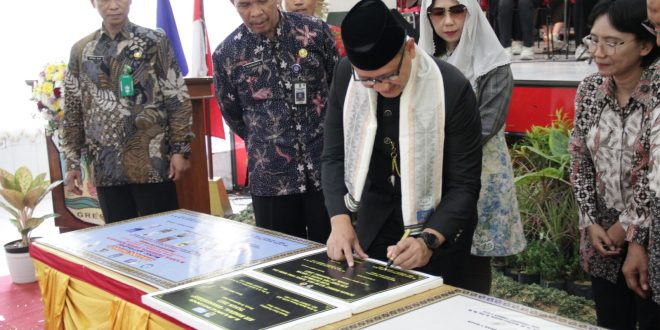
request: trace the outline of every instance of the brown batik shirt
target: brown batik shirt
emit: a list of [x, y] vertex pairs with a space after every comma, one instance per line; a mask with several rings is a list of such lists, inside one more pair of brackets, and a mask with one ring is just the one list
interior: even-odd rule
[[[168, 179], [170, 157], [174, 154], [190, 154], [192, 110], [187, 89], [167, 37], [162, 33], [127, 22], [114, 39], [103, 28], [78, 41], [72, 48], [67, 72], [65, 76], [65, 108], [61, 134], [61, 144], [66, 160], [66, 170], [75, 170], [79, 168], [81, 151], [86, 151], [92, 158], [95, 185], [100, 186], [163, 182]], [[133, 96], [120, 96], [120, 76], [130, 67], [134, 90]]]

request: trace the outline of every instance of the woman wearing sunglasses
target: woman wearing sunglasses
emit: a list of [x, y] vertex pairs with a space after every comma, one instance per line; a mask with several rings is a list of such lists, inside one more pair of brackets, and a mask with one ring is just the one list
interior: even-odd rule
[[647, 172], [649, 163], [659, 161], [648, 157], [649, 143], [648, 122], [660, 90], [652, 63], [657, 59], [659, 51], [654, 38], [641, 24], [646, 18], [646, 0], [603, 0], [595, 5], [589, 17], [590, 33], [583, 40], [598, 68], [598, 72], [585, 78], [578, 87], [575, 103], [575, 121], [569, 147], [572, 156], [571, 179], [579, 210], [581, 238], [580, 250], [582, 265], [591, 278], [598, 325], [613, 329], [636, 329], [636, 323], [642, 329], [660, 329], [659, 314], [651, 300], [638, 297], [627, 287], [622, 272], [622, 268], [629, 242], [637, 244], [646, 240], [637, 228], [649, 214], [646, 200], [649, 195]]
[[482, 127], [482, 140], [483, 152], [481, 182], [482, 186], [478, 204], [479, 221], [473, 237], [470, 259], [465, 263], [466, 289], [488, 294], [490, 290], [491, 276], [490, 257], [511, 255], [522, 251], [526, 247], [516, 196], [510, 159], [504, 135], [504, 126], [512, 92], [513, 82], [509, 59], [476, 0], [423, 0], [420, 21], [420, 47], [427, 52], [456, 66], [468, 78], [477, 97]]

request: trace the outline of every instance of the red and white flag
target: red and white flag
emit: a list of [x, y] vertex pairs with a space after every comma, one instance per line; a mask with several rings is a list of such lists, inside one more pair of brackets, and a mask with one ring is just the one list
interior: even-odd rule
[[[192, 68], [189, 77], [202, 77], [213, 76], [212, 57], [204, 17], [203, 0], [195, 0], [194, 4], [193, 25], [193, 48]], [[219, 106], [215, 98], [210, 100], [208, 109], [210, 120], [210, 135], [216, 137], [225, 139], [225, 135]]]

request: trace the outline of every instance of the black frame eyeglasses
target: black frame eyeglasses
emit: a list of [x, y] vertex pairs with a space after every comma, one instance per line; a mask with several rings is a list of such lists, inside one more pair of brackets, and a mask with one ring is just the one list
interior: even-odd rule
[[401, 55], [399, 63], [396, 71], [394, 72], [383, 75], [373, 78], [361, 78], [355, 75], [355, 70], [352, 67], [352, 75], [354, 81], [362, 83], [366, 87], [372, 87], [379, 84], [390, 81], [393, 82], [398, 80], [402, 65], [405, 54], [405, 47], [406, 43], [405, 42], [400, 51]]
[[455, 5], [448, 8], [436, 7], [427, 9], [427, 15], [432, 18], [444, 18], [448, 12], [450, 15], [455, 16], [464, 14], [468, 11], [465, 5], [459, 5]]
[[641, 25], [649, 32], [653, 35], [657, 37], [660, 32], [658, 27], [657, 27], [648, 19], [642, 22], [641, 21]]

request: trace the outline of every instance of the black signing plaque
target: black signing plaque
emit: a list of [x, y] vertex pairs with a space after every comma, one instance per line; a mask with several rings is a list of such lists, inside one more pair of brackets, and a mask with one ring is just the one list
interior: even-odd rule
[[178, 310], [226, 329], [266, 329], [337, 308], [336, 307], [298, 294], [246, 275], [238, 275], [157, 295], [154, 298], [174, 307]]
[[354, 267], [349, 267], [345, 261], [341, 262], [328, 259], [326, 252], [322, 252], [257, 269], [258, 271], [305, 288], [311, 290], [326, 294], [349, 303], [357, 301], [376, 294], [381, 293], [415, 282], [429, 278], [423, 275], [395, 268], [386, 268], [385, 265], [367, 260], [355, 259]]

